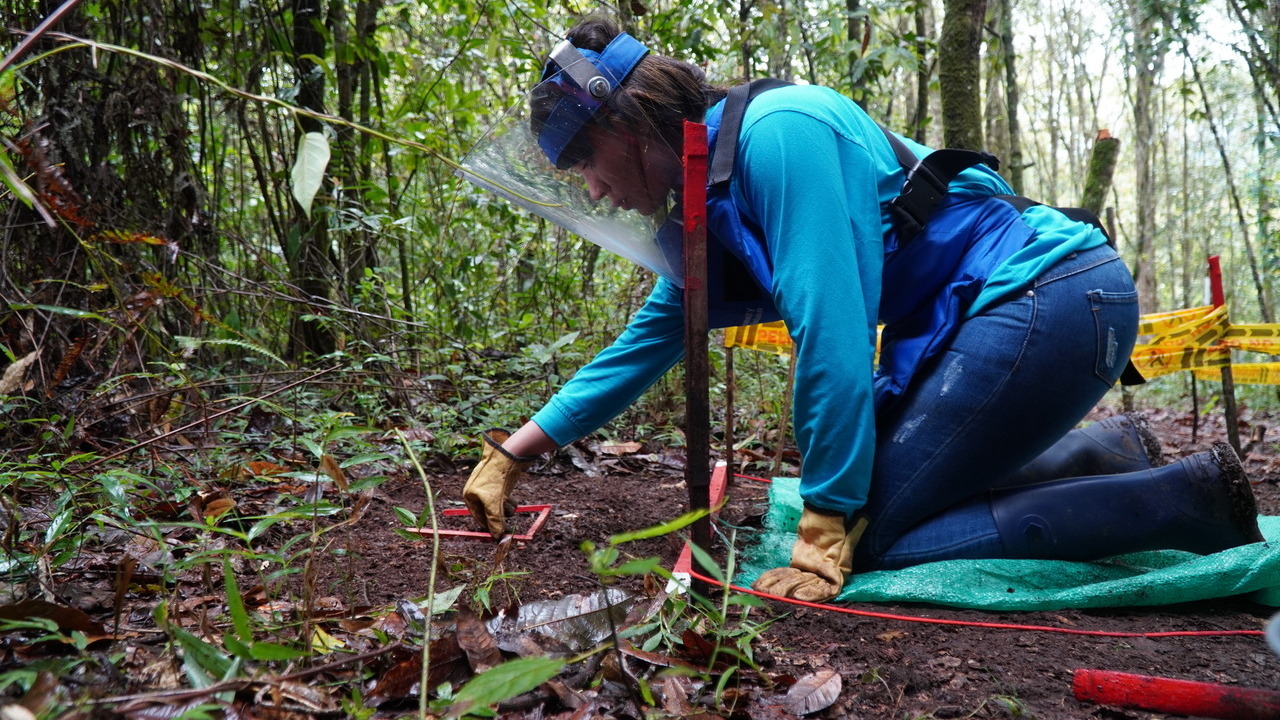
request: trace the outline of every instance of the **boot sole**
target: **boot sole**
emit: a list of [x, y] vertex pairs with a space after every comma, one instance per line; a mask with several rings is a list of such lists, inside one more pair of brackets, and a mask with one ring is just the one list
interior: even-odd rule
[[1096, 422], [1098, 427], [1103, 427], [1118, 431], [1126, 435], [1125, 441], [1130, 442], [1136, 437], [1136, 443], [1144, 456], [1149, 468], [1158, 468], [1166, 464], [1161, 443], [1152, 430], [1149, 423], [1144, 414], [1135, 412], [1129, 414], [1112, 416]]
[[1261, 533], [1257, 523], [1258, 512], [1255, 498], [1252, 491], [1252, 484], [1237, 455], [1230, 444], [1223, 442], [1214, 443], [1211, 451], [1215, 462], [1222, 471], [1224, 479], [1227, 485], [1232, 516], [1239, 530], [1249, 543], [1264, 542], [1265, 538]]
[[1152, 430], [1146, 416], [1141, 413], [1133, 413], [1128, 416], [1138, 434], [1152, 468], [1160, 467], [1166, 464], [1161, 443]]

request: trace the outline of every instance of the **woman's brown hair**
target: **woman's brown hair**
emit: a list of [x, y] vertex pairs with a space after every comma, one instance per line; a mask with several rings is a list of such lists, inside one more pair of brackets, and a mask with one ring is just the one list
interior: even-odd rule
[[[682, 148], [683, 120], [702, 122], [706, 109], [725, 96], [725, 90], [709, 84], [702, 69], [689, 63], [650, 52], [638, 63], [630, 74], [606, 101], [604, 109], [593, 117], [591, 122], [606, 127], [622, 125], [638, 133], [659, 138], [678, 153]], [[565, 36], [578, 48], [600, 52], [621, 32], [619, 26], [611, 20], [603, 17], [588, 17], [577, 23]], [[531, 102], [532, 118], [535, 134], [539, 131], [554, 105], [551, 98], [539, 98], [536, 92]], [[580, 143], [570, 143], [575, 154], [589, 155], [589, 149], [572, 147]]]

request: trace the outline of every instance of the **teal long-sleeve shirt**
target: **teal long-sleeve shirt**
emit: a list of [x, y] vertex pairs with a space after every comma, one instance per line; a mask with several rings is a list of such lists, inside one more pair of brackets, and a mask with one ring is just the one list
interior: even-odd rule
[[[882, 208], [899, 193], [905, 175], [881, 130], [859, 107], [835, 91], [815, 86], [797, 86], [764, 92], [749, 104], [739, 136], [739, 152], [730, 186], [735, 203], [763, 232], [773, 272], [771, 298], [791, 333], [797, 352], [793, 423], [804, 464], [800, 495], [815, 507], [850, 514], [865, 504], [874, 456], [873, 366], [885, 236], [892, 227]], [[532, 420], [561, 446], [598, 429], [634, 401], [684, 355], [682, 289], [661, 278], [647, 301], [615, 343], [578, 371]], [[1034, 208], [1026, 214], [1051, 231], [1011, 258], [992, 275], [974, 307], [982, 307], [1023, 286], [1065, 253], [1104, 242], [1052, 210]], [[951, 185], [951, 193], [975, 196], [1011, 194], [1011, 189], [991, 170], [978, 166], [961, 174]], [[929, 150], [909, 143], [920, 157]]]

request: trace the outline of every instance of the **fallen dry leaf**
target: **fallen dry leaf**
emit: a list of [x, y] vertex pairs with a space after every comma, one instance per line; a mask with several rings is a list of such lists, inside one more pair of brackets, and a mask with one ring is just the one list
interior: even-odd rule
[[829, 669], [822, 669], [801, 678], [786, 694], [785, 705], [788, 710], [798, 715], [807, 715], [829, 707], [838, 698], [842, 688], [842, 678], [836, 671]]
[[597, 451], [602, 454], [616, 456], [638, 453], [643, 447], [641, 443], [637, 442], [622, 442], [624, 443], [602, 444], [598, 446]]
[[[378, 678], [373, 688], [366, 697], [365, 702], [367, 706], [373, 707], [389, 701], [400, 701], [417, 695], [422, 667], [422, 655], [416, 652], [407, 658], [392, 666]], [[468, 672], [463, 653], [459, 647], [455, 636], [450, 634], [433, 641], [430, 648], [430, 663], [427, 683], [430, 688], [436, 688], [443, 682], [466, 677]]]
[[26, 371], [35, 361], [39, 355], [38, 351], [32, 351], [7, 367], [0, 379], [0, 395], [10, 395], [22, 385], [22, 380]]
[[715, 653], [716, 649], [715, 645], [692, 629], [685, 629], [682, 634], [681, 646], [688, 658], [697, 664], [704, 665], [709, 662]]
[[493, 637], [478, 616], [472, 612], [465, 612], [460, 614], [456, 622], [456, 632], [457, 644], [464, 652], [473, 671], [479, 673], [502, 663], [502, 654]]
[[245, 469], [250, 476], [270, 476], [290, 472], [289, 468], [269, 462], [263, 461], [252, 461], [245, 464]]
[[674, 675], [667, 678], [659, 684], [663, 710], [673, 717], [686, 717], [692, 714], [693, 709], [689, 699], [692, 689], [689, 679]]
[[236, 501], [230, 498], [219, 498], [208, 501], [204, 506], [203, 511], [203, 517], [207, 520], [215, 521], [220, 517], [236, 507]]
[[0, 606], [0, 619], [18, 621], [40, 618], [51, 620], [56, 623], [59, 629], [66, 632], [79, 631], [91, 637], [105, 635], [105, 628], [82, 611], [77, 609], [40, 600], [28, 600], [14, 604]]
[[339, 464], [332, 456], [326, 453], [321, 458], [320, 469], [328, 476], [332, 479], [339, 490], [344, 493], [347, 491], [348, 485], [346, 476]]

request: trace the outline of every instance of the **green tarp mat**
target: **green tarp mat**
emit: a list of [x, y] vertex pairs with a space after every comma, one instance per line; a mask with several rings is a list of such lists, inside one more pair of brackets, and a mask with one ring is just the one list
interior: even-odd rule
[[[1259, 522], [1265, 541], [1205, 556], [1174, 550], [1130, 554], [1093, 562], [1037, 560], [960, 560], [936, 562], [893, 571], [878, 571], [853, 575], [835, 602], [911, 602], [1000, 611], [1017, 611], [1162, 605], [1246, 594], [1259, 603], [1280, 607], [1280, 517], [1260, 516]], [[777, 478], [772, 483], [764, 530], [747, 542], [735, 584], [748, 587], [766, 569], [788, 565], [802, 507], [796, 478]]]

